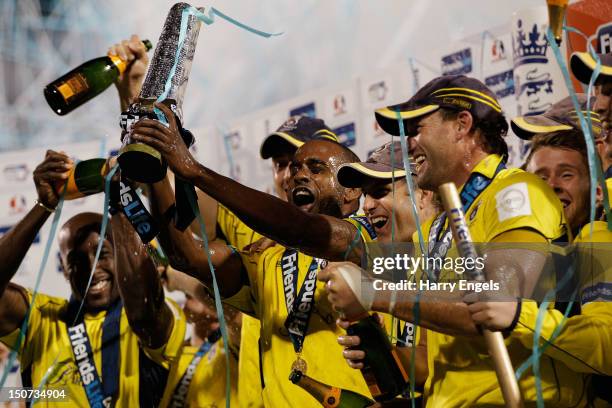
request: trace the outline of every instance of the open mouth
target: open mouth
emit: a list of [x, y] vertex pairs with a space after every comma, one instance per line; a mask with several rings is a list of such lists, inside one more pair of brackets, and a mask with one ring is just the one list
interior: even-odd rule
[[315, 200], [314, 193], [313, 195], [311, 191], [304, 187], [298, 187], [293, 190], [293, 194], [292, 196], [294, 204], [299, 207], [308, 206], [313, 204]]
[[571, 202], [569, 200], [565, 199], [560, 199], [561, 202], [564, 209], [568, 207], [569, 206]]
[[426, 160], [426, 159], [425, 155], [421, 154], [414, 156], [414, 162], [416, 171], [418, 172]]
[[384, 228], [388, 221], [388, 217], [384, 216], [376, 216], [372, 218], [371, 219], [371, 224], [378, 230]]
[[88, 292], [90, 294], [96, 294], [102, 292], [107, 289], [111, 287], [111, 276], [104, 274], [105, 275], [95, 276], [94, 277]]

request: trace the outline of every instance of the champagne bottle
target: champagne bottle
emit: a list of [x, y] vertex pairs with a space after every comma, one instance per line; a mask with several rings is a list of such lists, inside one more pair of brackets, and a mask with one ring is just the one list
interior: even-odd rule
[[[117, 56], [109, 55], [90, 60], [86, 62], [47, 85], [44, 89], [44, 95], [52, 110], [59, 115], [64, 115], [98, 95], [108, 88], [127, 67], [127, 62]], [[153, 44], [148, 40], [143, 41], [147, 51], [151, 49]]]
[[392, 346], [384, 330], [375, 317], [371, 315], [350, 325], [347, 330], [348, 335], [360, 337], [360, 345], [357, 347], [365, 352], [364, 365], [361, 371], [372, 395], [376, 401], [388, 401], [400, 394], [406, 389], [409, 381], [409, 377], [403, 367], [395, 349]]
[[[71, 200], [104, 191], [105, 177], [108, 171], [106, 164], [106, 159], [98, 158], [78, 162], [71, 170], [67, 182], [64, 200]], [[64, 191], [64, 181], [54, 186], [59, 195]]]
[[316, 380], [308, 376], [297, 370], [293, 370], [289, 376], [290, 381], [303, 389], [311, 395], [326, 408], [362, 408], [371, 406], [375, 402], [367, 398], [354, 392], [327, 385]]

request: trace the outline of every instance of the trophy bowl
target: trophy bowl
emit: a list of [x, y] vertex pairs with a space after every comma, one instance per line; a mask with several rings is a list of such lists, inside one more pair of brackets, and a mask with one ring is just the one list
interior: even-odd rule
[[[130, 134], [126, 132], [123, 139], [123, 144], [119, 152], [118, 160], [122, 173], [129, 179], [137, 182], [148, 183], [154, 183], [162, 180], [166, 175], [167, 169], [167, 165], [160, 152], [154, 148], [142, 143], [136, 142], [132, 140]], [[122, 124], [127, 132], [134, 123], [141, 119], [146, 118], [158, 120], [158, 116], [154, 111], [154, 107], [155, 99], [151, 98], [141, 99], [137, 102], [131, 105], [127, 113], [123, 119], [126, 122]]]

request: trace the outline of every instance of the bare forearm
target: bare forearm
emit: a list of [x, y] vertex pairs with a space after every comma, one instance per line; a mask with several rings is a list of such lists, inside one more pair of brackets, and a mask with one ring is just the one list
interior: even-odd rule
[[278, 242], [288, 246], [296, 246], [308, 238], [305, 229], [312, 217], [295, 207], [273, 196], [247, 187], [231, 179], [216, 173], [200, 165], [199, 176], [194, 180], [194, 184], [204, 192], [224, 205], [252, 228]]
[[436, 302], [425, 292], [421, 293], [421, 297], [418, 303], [418, 312], [414, 292], [402, 291], [396, 293], [396, 302], [392, 311], [389, 311], [390, 303], [392, 296], [392, 291], [377, 291], [371, 310], [380, 312], [389, 313], [398, 318], [405, 321], [416, 323], [420, 326], [434, 331], [451, 335], [462, 335], [471, 336], [480, 334], [472, 320], [466, 304], [460, 301], [454, 300], [454, 295], [449, 296], [445, 301], [440, 301], [440, 294], [436, 295]]
[[[345, 221], [329, 216], [304, 212], [297, 207], [278, 198], [245, 186], [231, 179], [216, 173], [200, 165], [198, 175], [193, 181], [196, 186], [225, 206], [250, 227], [256, 231], [285, 246], [297, 248], [307, 254], [334, 261], [345, 260], [346, 252], [355, 238], [357, 230], [353, 225]], [[358, 244], [350, 254], [350, 260], [359, 261], [362, 248]]]
[[180, 270], [191, 275], [197, 275], [196, 270], [200, 267], [208, 268], [207, 264], [201, 265], [202, 250], [193, 237], [190, 229], [183, 231], [176, 229], [173, 224], [172, 215], [172, 208], [174, 205], [174, 193], [167, 178], [150, 186], [150, 200], [153, 217], [157, 220], [160, 225], [160, 233], [158, 237], [159, 241], [173, 268]]
[[128, 319], [133, 330], [147, 347], [157, 348], [163, 345], [168, 339], [173, 324], [172, 315], [165, 302], [163, 288], [155, 265], [148, 255], [146, 248], [123, 214], [117, 214], [111, 219], [115, 252], [117, 281]]
[[7, 285], [17, 271], [26, 254], [40, 229], [49, 217], [50, 213], [38, 205], [35, 205], [21, 221], [3, 236], [0, 240], [0, 293], [3, 293]]
[[[212, 276], [207, 254], [202, 243], [195, 239], [190, 229], [180, 231], [174, 227], [168, 210], [174, 203], [173, 192], [167, 179], [161, 182], [152, 185], [150, 190], [151, 198], [151, 206], [154, 216], [161, 224], [158, 238], [164, 251], [168, 257], [172, 267], [197, 279], [202, 283], [208, 286], [212, 285]], [[217, 241], [209, 244], [211, 264], [219, 270], [217, 275], [221, 292], [228, 297], [236, 293], [242, 287], [241, 278], [242, 263], [238, 255], [232, 254], [230, 247]]]

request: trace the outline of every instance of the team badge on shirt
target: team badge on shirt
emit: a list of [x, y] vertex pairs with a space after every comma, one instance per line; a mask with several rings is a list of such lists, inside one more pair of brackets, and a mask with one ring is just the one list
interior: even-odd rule
[[513, 184], [501, 190], [495, 195], [499, 222], [501, 222], [514, 217], [521, 216], [527, 216], [532, 214], [528, 191], [526, 182]]

